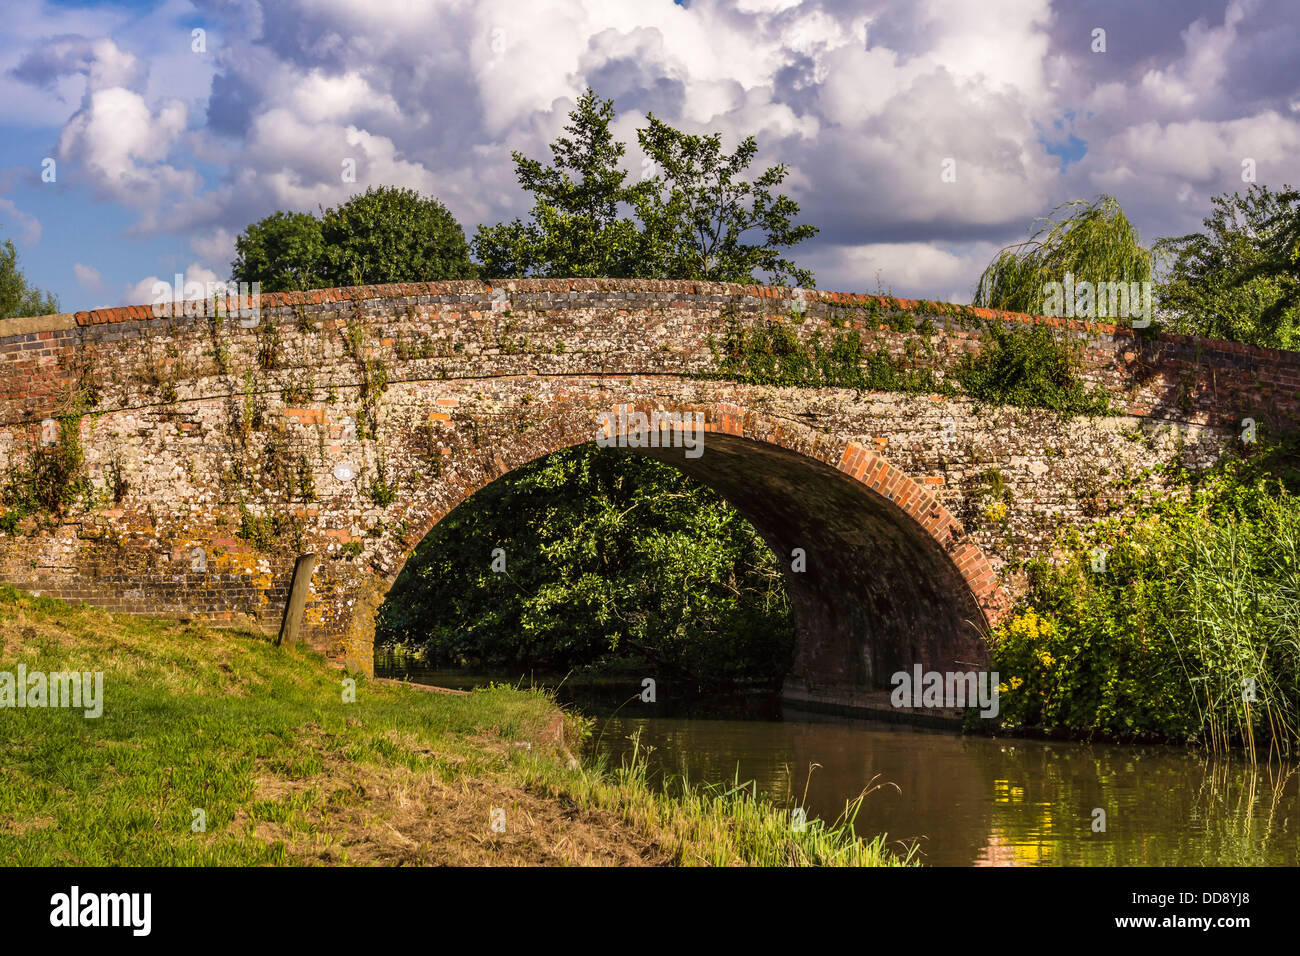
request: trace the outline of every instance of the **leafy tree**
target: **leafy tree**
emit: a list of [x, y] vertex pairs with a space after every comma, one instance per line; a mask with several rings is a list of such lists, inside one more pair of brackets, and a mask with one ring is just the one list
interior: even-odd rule
[[[650, 115], [648, 128], [638, 131], [638, 141], [656, 173], [633, 184], [621, 166], [626, 144], [614, 140], [610, 128], [615, 115], [612, 101], [601, 100], [588, 88], [571, 113], [565, 135], [551, 145], [554, 166], [546, 166], [517, 152], [513, 154], [520, 185], [535, 197], [530, 219], [480, 227], [472, 246], [487, 276], [643, 277], [753, 282], [760, 271], [775, 283], [792, 280], [805, 287], [814, 285], [812, 272], [795, 267], [780, 251], [817, 234], [813, 225], [792, 225], [800, 207], [789, 196], [772, 194], [789, 174], [784, 163], [768, 168], [752, 182], [740, 178], [758, 152], [755, 138], [747, 137], [732, 154], [723, 153], [720, 134], [703, 136], [683, 134]], [[750, 242], [746, 237], [758, 231], [762, 241]]]
[[53, 294], [45, 292], [30, 284], [19, 268], [17, 252], [11, 240], [6, 239], [0, 246], [0, 318], [35, 316], [57, 313], [59, 309], [58, 300]]
[[[800, 209], [789, 196], [771, 194], [789, 175], [785, 163], [770, 167], [751, 183], [739, 178], [753, 160], [758, 148], [754, 136], [747, 137], [731, 155], [722, 152], [721, 135], [687, 135], [648, 115], [649, 127], [637, 132], [640, 145], [659, 171], [632, 201], [646, 233], [657, 271], [664, 276], [712, 281], [751, 282], [756, 271], [766, 272], [774, 283], [811, 287], [816, 283], [811, 271], [799, 268], [779, 251], [814, 236], [818, 231], [815, 226], [792, 224]], [[764, 234], [762, 243], [746, 242], [743, 237], [755, 229]]]
[[1286, 324], [1290, 330], [1290, 341], [1295, 342], [1294, 326], [1296, 311], [1300, 306], [1300, 191], [1288, 185], [1278, 197], [1278, 211], [1268, 222], [1268, 238], [1265, 242], [1266, 257], [1264, 263], [1247, 273], [1247, 280], [1258, 277], [1272, 277], [1281, 286], [1282, 294], [1265, 311], [1262, 320], [1277, 329]]
[[1203, 220], [1204, 231], [1160, 240], [1156, 245], [1168, 263], [1159, 290], [1162, 317], [1178, 332], [1272, 347], [1295, 348], [1300, 341], [1295, 304], [1282, 305], [1294, 280], [1287, 281], [1284, 217], [1298, 208], [1295, 192], [1274, 192], [1263, 186], [1253, 184], [1245, 194], [1225, 194], [1212, 199], [1213, 213]]
[[295, 291], [321, 287], [326, 283], [322, 275], [324, 244], [320, 221], [313, 214], [278, 211], [246, 228], [236, 240], [237, 257], [232, 264], [232, 276], [237, 281], [248, 282], [259, 281], [263, 292]]
[[626, 185], [627, 174], [620, 166], [626, 146], [614, 140], [609, 127], [614, 117], [612, 101], [602, 101], [588, 88], [571, 113], [565, 134], [550, 145], [554, 165], [547, 166], [518, 152], [512, 153], [521, 187], [535, 197], [529, 223], [516, 220], [490, 227], [480, 226], [473, 243], [475, 256], [482, 262], [484, 274], [491, 277], [541, 276], [630, 278], [648, 276], [642, 238], [635, 222], [619, 216], [619, 206], [640, 195], [645, 187]]
[[474, 278], [476, 273], [461, 226], [441, 202], [404, 187], [371, 188], [321, 215], [321, 233], [325, 248], [322, 269], [327, 286], [342, 286]]
[[1076, 200], [1057, 206], [1049, 216], [1035, 221], [1041, 224], [1026, 241], [1001, 249], [981, 275], [973, 300], [975, 306], [1037, 314], [1044, 310], [1045, 285], [1050, 282], [1064, 283], [1066, 272], [1088, 282], [1146, 282], [1152, 280], [1154, 253], [1142, 246], [1138, 234], [1113, 196], [1103, 195], [1094, 201]]
[[1267, 254], [1265, 261], [1255, 268], [1247, 271], [1245, 280], [1270, 278], [1277, 282], [1281, 292], [1278, 299], [1263, 312], [1260, 323], [1275, 330], [1280, 339], [1284, 334], [1289, 348], [1294, 348], [1297, 337], [1296, 316], [1300, 306], [1300, 190], [1287, 186], [1277, 199], [1278, 210], [1266, 223], [1267, 238], [1264, 243]]
[[[750, 524], [716, 494], [665, 465], [612, 450], [581, 446], [543, 458], [492, 484], [458, 507], [419, 545], [380, 611], [377, 642], [423, 647], [432, 663], [487, 668], [526, 666], [561, 671], [577, 666], [650, 665], [656, 673], [714, 687], [745, 679], [776, 681], [792, 662], [793, 628], [777, 559]], [[506, 552], [505, 573], [491, 569], [489, 558], [494, 547]]]
[[371, 188], [335, 208], [323, 211], [319, 217], [309, 213], [277, 212], [247, 227], [236, 240], [237, 257], [232, 264], [232, 279], [245, 282], [259, 281], [264, 292], [358, 285], [471, 278], [475, 275], [463, 230], [443, 204], [404, 187]]

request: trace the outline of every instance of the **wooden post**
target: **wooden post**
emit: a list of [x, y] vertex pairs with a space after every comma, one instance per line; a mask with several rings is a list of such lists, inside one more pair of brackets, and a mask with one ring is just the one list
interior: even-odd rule
[[305, 554], [299, 556], [296, 561], [279, 633], [275, 643], [277, 647], [283, 644], [292, 645], [298, 641], [302, 617], [310, 585], [311, 579], [317, 560], [317, 554]]

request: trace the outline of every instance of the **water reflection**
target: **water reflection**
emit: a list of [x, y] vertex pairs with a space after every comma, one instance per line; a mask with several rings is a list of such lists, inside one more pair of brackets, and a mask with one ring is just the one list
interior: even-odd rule
[[[786, 706], [783, 720], [738, 718], [771, 715], [761, 699], [733, 701], [728, 720], [696, 716], [689, 705], [665, 703], [690, 699], [680, 687], [654, 705], [639, 704], [636, 681], [569, 679], [560, 685], [559, 698], [599, 717], [591, 751], [616, 764], [631, 747], [628, 738], [639, 729], [642, 744], [652, 747], [651, 772], [719, 783], [754, 780], [784, 806], [804, 805], [810, 814], [834, 821], [864, 788], [873, 788], [855, 821], [860, 833], [918, 845], [924, 861], [933, 865], [1180, 865], [1195, 866], [1300, 865], [1300, 777], [1293, 766], [1252, 766], [1240, 759], [1214, 759], [1195, 751], [976, 737], [798, 712]], [[487, 683], [488, 676], [430, 670], [426, 673], [391, 673], [434, 684], [469, 687]], [[514, 674], [494, 678], [529, 685], [533, 677]], [[1105, 811], [1105, 830], [1094, 831], [1097, 810]], [[701, 703], [716, 715], [719, 701], [710, 697]], [[642, 716], [651, 705], [658, 717]]]
[[[784, 806], [806, 805], [810, 814], [834, 820], [861, 790], [889, 781], [897, 787], [874, 787], [856, 820], [859, 832], [918, 844], [925, 862], [935, 865], [1297, 865], [1300, 861], [1300, 831], [1296, 814], [1300, 783], [1294, 767], [1254, 767], [1238, 759], [1215, 759], [1171, 748], [1144, 748], [969, 737], [787, 711], [784, 722], [611, 716], [600, 721], [592, 749], [616, 764], [630, 748], [629, 737], [639, 729], [642, 744], [652, 747], [651, 771], [716, 782], [754, 780]], [[1104, 812], [1104, 830], [1096, 829], [1099, 810]]]

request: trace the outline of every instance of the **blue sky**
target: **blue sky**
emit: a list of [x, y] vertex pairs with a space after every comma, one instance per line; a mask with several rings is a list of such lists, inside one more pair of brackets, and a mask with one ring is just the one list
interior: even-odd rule
[[[27, 274], [72, 310], [141, 300], [156, 277], [225, 278], [239, 230], [276, 209], [316, 210], [375, 183], [411, 186], [443, 199], [467, 229], [522, 214], [529, 204], [513, 178], [512, 149], [543, 158], [585, 85], [616, 101], [629, 170], [640, 169], [634, 134], [648, 112], [691, 131], [721, 131], [730, 144], [751, 132], [760, 140], [760, 162], [790, 164], [787, 188], [822, 234], [797, 252], [825, 289], [874, 290], [879, 282], [899, 294], [967, 301], [976, 278], [997, 247], [1024, 237], [1031, 220], [1065, 200], [1114, 193], [1147, 239], [1196, 229], [1213, 195], [1244, 189], [1242, 163], [1249, 160], [1261, 184], [1300, 183], [1300, 36], [1289, 0], [1190, 0], [1174, 3], [927, 0], [924, 4], [833, 0], [554, 1], [214, 0], [82, 3], [11, 0], [0, 42], [0, 238], [14, 239]], [[44, 160], [56, 161], [56, 182], [40, 179]], [[355, 162], [358, 180], [345, 183], [340, 169]]]

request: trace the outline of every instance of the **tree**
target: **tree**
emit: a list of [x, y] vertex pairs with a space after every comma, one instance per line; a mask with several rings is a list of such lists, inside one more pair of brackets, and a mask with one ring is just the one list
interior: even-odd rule
[[462, 228], [442, 203], [405, 187], [372, 188], [321, 214], [321, 233], [325, 248], [322, 268], [324, 281], [330, 286], [342, 286], [474, 278], [476, 273]]
[[1167, 265], [1158, 291], [1162, 316], [1178, 332], [1272, 347], [1293, 348], [1300, 344], [1296, 302], [1284, 302], [1295, 279], [1288, 281], [1285, 220], [1300, 208], [1295, 191], [1274, 192], [1262, 185], [1252, 185], [1245, 194], [1231, 193], [1212, 198], [1213, 213], [1203, 220], [1203, 232], [1162, 239], [1156, 245]]
[[1245, 275], [1246, 280], [1268, 277], [1274, 279], [1280, 288], [1279, 298], [1267, 308], [1261, 318], [1263, 323], [1279, 331], [1285, 326], [1290, 347], [1294, 347], [1297, 335], [1295, 328], [1297, 310], [1300, 310], [1300, 191], [1288, 186], [1278, 197], [1278, 211], [1266, 223], [1267, 238], [1264, 243], [1267, 255], [1263, 263]]
[[1075, 200], [1056, 207], [1049, 216], [1035, 221], [1041, 224], [1026, 241], [1003, 248], [983, 271], [973, 297], [973, 305], [1035, 314], [1043, 312], [1047, 283], [1064, 283], [1066, 274], [1095, 284], [1107, 282], [1150, 282], [1155, 261], [1152, 252], [1141, 245], [1137, 230], [1130, 224], [1118, 202], [1112, 196], [1100, 195], [1095, 201]]
[[632, 278], [649, 276], [641, 236], [634, 222], [619, 216], [619, 208], [644, 191], [644, 186], [626, 186], [627, 174], [620, 166], [626, 145], [615, 141], [609, 128], [614, 116], [612, 101], [600, 101], [590, 88], [579, 99], [563, 135], [550, 146], [554, 165], [547, 166], [516, 151], [512, 153], [520, 186], [535, 197], [529, 223], [518, 219], [490, 227], [481, 225], [473, 242], [475, 255], [483, 265], [484, 274], [491, 277], [515, 277], [519, 276]]
[[262, 292], [296, 291], [321, 287], [326, 284], [322, 275], [324, 243], [319, 220], [313, 214], [278, 211], [246, 228], [236, 240], [237, 257], [232, 264], [232, 275], [236, 282], [260, 282]]
[[[785, 164], [770, 167], [751, 183], [740, 177], [757, 155], [757, 140], [748, 136], [731, 155], [723, 153], [720, 134], [702, 136], [683, 134], [650, 115], [648, 128], [638, 131], [638, 140], [655, 173], [631, 184], [621, 165], [626, 145], [613, 139], [610, 127], [615, 115], [613, 104], [587, 89], [572, 112], [564, 135], [551, 145], [552, 167], [513, 152], [520, 185], [535, 197], [530, 219], [480, 227], [472, 245], [486, 276], [643, 277], [753, 282], [761, 272], [771, 281], [814, 285], [812, 272], [796, 268], [781, 251], [817, 234], [813, 225], [792, 225], [800, 207], [789, 196], [772, 194], [789, 174]], [[746, 239], [753, 232], [762, 233], [759, 242]]]
[[58, 300], [53, 294], [43, 291], [29, 283], [19, 268], [17, 252], [11, 240], [6, 239], [0, 246], [0, 319], [13, 317], [36, 316], [57, 313], [59, 309]]
[[337, 207], [322, 211], [319, 218], [311, 213], [276, 212], [247, 227], [236, 240], [237, 257], [232, 263], [232, 278], [238, 282], [260, 282], [264, 292], [404, 282], [473, 278], [476, 270], [469, 257], [463, 230], [443, 204], [404, 187], [370, 188]]
[[[655, 258], [654, 269], [665, 276], [710, 281], [753, 282], [755, 272], [765, 272], [773, 283], [811, 287], [816, 284], [811, 271], [798, 268], [779, 251], [816, 235], [815, 226], [792, 224], [799, 211], [798, 203], [783, 194], [773, 197], [772, 192], [789, 174], [785, 163], [770, 167], [751, 183], [739, 177], [753, 160], [758, 148], [754, 136], [749, 136], [729, 155], [722, 152], [720, 135], [687, 135], [648, 115], [649, 127], [638, 132], [639, 143], [658, 171], [645, 189], [631, 199], [649, 240], [646, 245]], [[762, 243], [746, 242], [743, 237], [755, 229], [764, 234]]]

